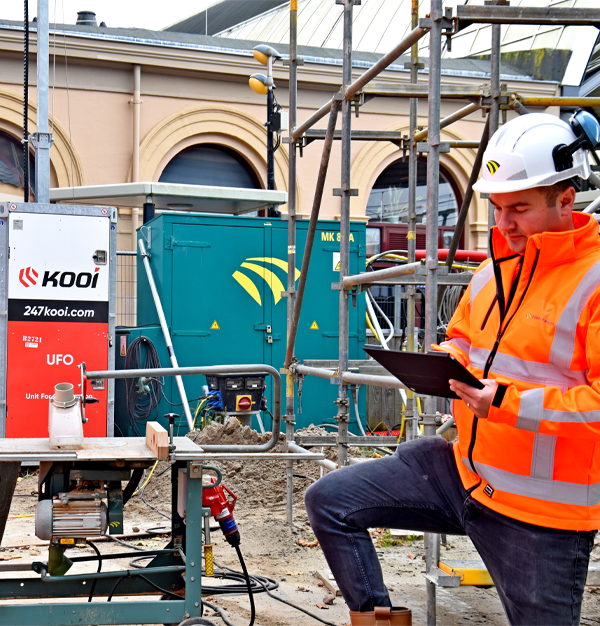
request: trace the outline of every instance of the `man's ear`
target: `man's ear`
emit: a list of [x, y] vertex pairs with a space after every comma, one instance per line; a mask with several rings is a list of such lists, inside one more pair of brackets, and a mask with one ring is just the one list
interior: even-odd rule
[[557, 205], [561, 213], [561, 216], [565, 217], [571, 213], [573, 209], [575, 200], [575, 196], [576, 192], [574, 187], [570, 186], [567, 188], [558, 195], [557, 201]]

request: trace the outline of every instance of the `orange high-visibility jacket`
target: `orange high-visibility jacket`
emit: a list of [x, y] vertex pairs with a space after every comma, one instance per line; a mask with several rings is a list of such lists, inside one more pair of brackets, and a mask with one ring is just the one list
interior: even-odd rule
[[495, 511], [525, 522], [558, 529], [591, 530], [600, 528], [600, 241], [597, 221], [587, 214], [573, 213], [575, 231], [537, 233], [530, 237], [524, 256], [514, 255], [497, 229], [492, 232], [493, 257], [479, 267], [449, 324], [446, 341], [438, 347], [456, 355], [477, 378], [494, 378], [500, 383], [487, 419], [477, 419], [462, 400], [454, 400], [454, 413], [459, 435], [454, 450], [461, 479], [466, 490], [474, 487], [473, 497]]

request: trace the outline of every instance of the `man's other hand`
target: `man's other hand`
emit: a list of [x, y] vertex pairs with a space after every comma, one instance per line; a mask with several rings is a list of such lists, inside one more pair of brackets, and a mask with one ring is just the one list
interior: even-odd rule
[[479, 418], [487, 418], [491, 404], [496, 392], [498, 385], [497, 381], [492, 379], [482, 379], [480, 382], [484, 385], [483, 389], [479, 389], [454, 379], [450, 379], [450, 388], [455, 393], [466, 403], [468, 408]]

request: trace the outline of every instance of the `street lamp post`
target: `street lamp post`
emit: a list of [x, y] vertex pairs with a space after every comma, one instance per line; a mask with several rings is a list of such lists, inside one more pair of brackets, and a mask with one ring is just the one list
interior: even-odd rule
[[[253, 74], [249, 80], [250, 87], [256, 92], [262, 95], [267, 95], [267, 190], [275, 190], [274, 163], [274, 152], [278, 148], [273, 146], [274, 133], [278, 132], [281, 127], [279, 110], [276, 111], [274, 94], [273, 91], [275, 87], [272, 74], [272, 70], [273, 62], [282, 56], [273, 48], [265, 44], [257, 45], [253, 50], [253, 55], [256, 60], [262, 64], [267, 66], [267, 75], [261, 74]], [[270, 207], [268, 213], [268, 217], [279, 217], [280, 213], [274, 207]]]

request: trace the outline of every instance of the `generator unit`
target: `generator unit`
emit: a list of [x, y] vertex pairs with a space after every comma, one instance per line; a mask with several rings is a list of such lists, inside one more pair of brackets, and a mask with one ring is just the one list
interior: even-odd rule
[[[281, 369], [285, 359], [287, 322], [286, 300], [288, 260], [287, 221], [275, 218], [267, 218], [168, 213], [164, 212], [138, 229], [138, 238], [143, 238], [179, 366], [263, 363]], [[339, 292], [331, 287], [339, 281], [340, 244], [339, 221], [320, 221], [317, 228], [296, 344], [297, 359], [337, 360], [339, 348]], [[161, 365], [168, 365], [169, 358], [158, 322], [158, 317], [142, 261], [138, 254], [137, 289], [137, 328], [122, 329], [119, 340], [119, 354], [124, 353], [127, 344], [142, 335], [150, 339], [158, 349]], [[312, 423], [331, 422], [336, 412], [337, 387], [328, 380], [305, 377], [296, 417], [297, 429]], [[349, 359], [365, 358], [362, 348], [366, 341], [364, 295], [353, 299], [349, 317]], [[365, 224], [352, 222], [350, 236], [350, 273], [364, 271], [366, 261]], [[309, 221], [298, 221], [295, 280], [299, 278]], [[184, 377], [183, 381], [189, 400], [201, 396], [205, 377]], [[174, 379], [165, 378], [161, 387], [165, 397], [173, 404], [181, 402]], [[173, 409], [163, 397], [155, 414], [159, 420]], [[272, 391], [267, 377], [266, 397], [268, 406], [272, 406]], [[366, 411], [362, 393], [361, 410], [364, 420]], [[126, 423], [128, 417], [118, 416], [119, 423]]]
[[[48, 437], [48, 404], [57, 382], [71, 383], [76, 391], [81, 388], [81, 373], [77, 365], [85, 361], [88, 367], [97, 370], [111, 369], [114, 365], [114, 300], [116, 273], [116, 208], [6, 202], [0, 204], [0, 273], [8, 279], [0, 281], [0, 307], [9, 314], [0, 317], [1, 397], [6, 393], [6, 404], [0, 404], [0, 437]], [[114, 393], [103, 381], [93, 381], [87, 392], [94, 403], [90, 403], [86, 413], [88, 420], [83, 429], [86, 436], [113, 436]]]

